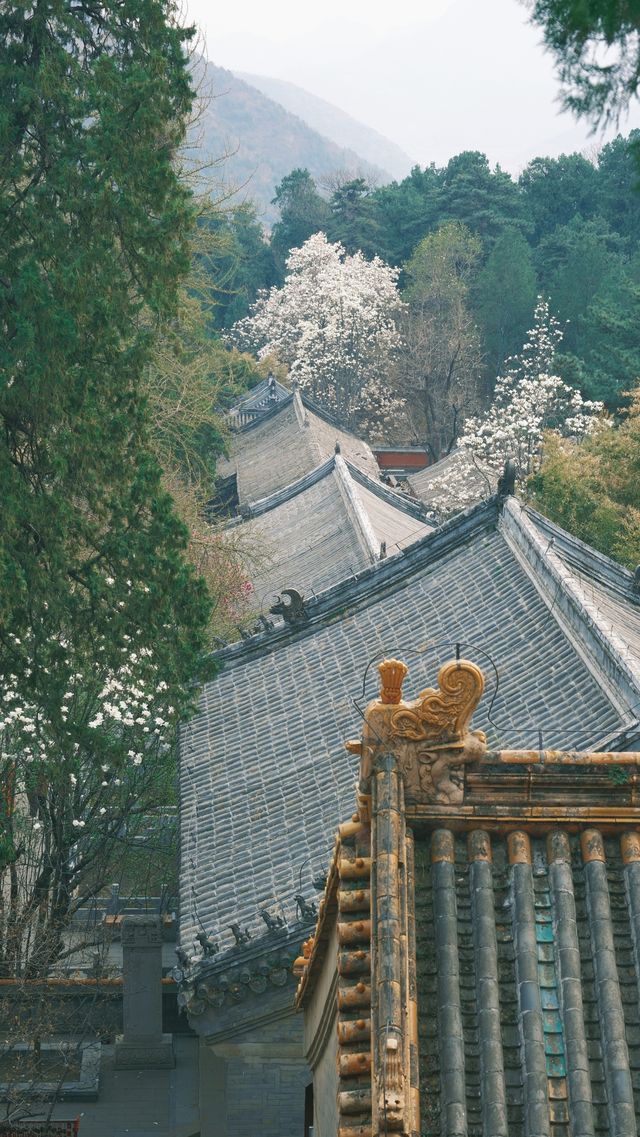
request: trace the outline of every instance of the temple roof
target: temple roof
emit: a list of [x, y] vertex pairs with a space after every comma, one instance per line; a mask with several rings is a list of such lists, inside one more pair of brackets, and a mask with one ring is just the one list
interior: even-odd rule
[[[631, 574], [594, 554], [587, 586], [584, 547], [565, 534], [553, 535], [540, 517], [511, 498], [490, 500], [460, 515], [395, 556], [363, 570], [306, 603], [303, 619], [296, 625], [284, 625], [220, 652], [221, 673], [203, 689], [197, 713], [181, 734], [181, 942], [191, 952], [197, 930], [219, 936], [224, 950], [234, 943], [227, 927], [234, 921], [248, 926], [256, 940], [263, 932], [257, 909], [266, 906], [295, 920], [294, 894], [312, 895], [311, 880], [325, 864], [335, 820], [352, 812], [356, 760], [344, 751], [344, 740], [353, 734], [353, 722], [373, 689], [372, 664], [388, 654], [408, 661], [416, 689], [459, 644], [486, 669], [489, 692], [474, 721], [487, 731], [491, 745], [625, 750], [639, 736], [640, 668], [635, 652], [639, 606], [633, 595]], [[593, 604], [588, 589], [602, 589], [605, 599]]]
[[379, 471], [374, 455], [368, 445], [340, 427], [296, 391], [232, 437], [230, 458], [218, 461], [217, 472], [222, 479], [236, 475], [238, 500], [241, 507], [264, 498], [305, 476], [336, 452], [336, 444], [344, 458], [374, 479], [378, 478]]
[[[407, 700], [402, 689], [408, 666], [400, 659], [388, 658], [379, 664], [380, 692], [365, 708], [361, 740], [349, 747], [360, 754], [356, 813], [339, 827], [315, 934], [307, 939], [293, 968], [300, 978], [296, 1003], [306, 1014], [307, 1053], [336, 1067], [336, 1119], [326, 1134], [392, 1131], [430, 1137], [445, 1133], [497, 1137], [561, 1137], [601, 1133], [637, 1135], [640, 1118], [640, 841], [637, 793], [640, 752], [489, 750], [484, 735], [474, 729], [474, 712], [486, 691], [482, 669], [468, 659], [453, 658], [439, 670], [436, 683]], [[338, 1026], [330, 1044], [321, 1026], [333, 1009]]]
[[610, 635], [619, 641], [620, 650], [628, 655], [629, 660], [635, 668], [640, 667], [640, 596], [634, 586], [633, 576], [619, 564], [595, 550], [534, 511], [529, 511], [542, 538], [546, 543], [544, 554], [547, 559], [553, 557], [566, 571], [572, 586], [580, 597], [585, 608], [593, 613], [593, 617], [605, 625], [609, 625]]
[[313, 471], [289, 486], [244, 508], [243, 517], [230, 522], [226, 531], [239, 534], [244, 544], [248, 541], [259, 553], [259, 568], [251, 575], [256, 607], [266, 613], [276, 594], [289, 586], [306, 595], [319, 592], [388, 556], [392, 556], [433, 529], [433, 523], [427, 520], [425, 508], [407, 496], [395, 492], [344, 460], [341, 455], [334, 454]]
[[[375, 811], [371, 830], [353, 823], [340, 825], [323, 905], [314, 935], [304, 946], [304, 958], [297, 958], [298, 1004], [317, 1016], [314, 998], [336, 930], [338, 943], [338, 1064], [343, 1075], [338, 1096], [342, 1125], [372, 1129], [371, 1107], [385, 1081], [370, 994], [406, 966], [411, 979], [394, 1024], [414, 1038], [420, 1060], [414, 1065], [407, 1050], [402, 1061], [403, 1110], [409, 1112], [408, 1083], [419, 1088], [419, 1116], [411, 1119], [422, 1137], [438, 1137], [444, 1131], [490, 1137], [525, 1137], [530, 1133], [558, 1137], [572, 1133], [637, 1134], [640, 1121], [640, 956], [636, 937], [640, 912], [640, 836], [630, 820], [616, 824], [614, 800], [606, 833], [574, 820], [570, 827], [554, 822], [531, 834], [507, 824], [487, 828], [433, 821], [429, 827], [412, 825], [410, 883], [405, 897], [412, 927], [406, 959], [384, 933], [384, 915], [393, 905], [387, 894], [378, 909], [371, 909], [372, 830], [380, 825]], [[372, 1055], [370, 1080], [365, 1068], [359, 1078], [361, 1052]], [[618, 796], [610, 779], [603, 795]], [[363, 870], [351, 873], [358, 855]], [[409, 1004], [415, 999], [417, 1013], [414, 1021]]]
[[[635, 1133], [640, 1120], [639, 956], [632, 948], [640, 900], [640, 862], [624, 864], [625, 845], [620, 836], [603, 839], [593, 830], [579, 836], [556, 827], [551, 837], [522, 838], [518, 849], [502, 834], [440, 832], [416, 841], [416, 948], [422, 1137], [441, 1134], [443, 1114], [455, 1109], [463, 1130], [489, 1137], [499, 1134], [521, 1137], [528, 1133]], [[445, 946], [443, 924], [450, 930]], [[447, 843], [452, 861], [445, 860]]]
[[440, 514], [448, 514], [447, 500], [450, 486], [459, 492], [462, 487], [468, 505], [485, 500], [496, 492], [497, 480], [494, 472], [475, 461], [469, 451], [462, 448], [457, 448], [434, 464], [406, 478], [413, 494], [429, 508]]
[[289, 398], [291, 394], [289, 389], [276, 380], [273, 388], [270, 392], [268, 379], [264, 379], [252, 388], [227, 411], [227, 418], [231, 425], [237, 429], [255, 420], [271, 410], [275, 404]]

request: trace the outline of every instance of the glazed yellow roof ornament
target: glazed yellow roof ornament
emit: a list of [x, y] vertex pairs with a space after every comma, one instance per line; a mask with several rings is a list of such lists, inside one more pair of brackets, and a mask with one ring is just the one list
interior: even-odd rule
[[[406, 795], [418, 801], [434, 801], [453, 803], [462, 799], [462, 780], [457, 772], [463, 763], [479, 760], [487, 750], [484, 732], [470, 729], [471, 718], [484, 690], [484, 677], [480, 668], [466, 659], [450, 661], [440, 668], [437, 688], [425, 688], [413, 701], [403, 701], [402, 686], [409, 669], [404, 662], [390, 657], [378, 665], [381, 682], [380, 695], [366, 707], [362, 742], [346, 744], [348, 749], [361, 755], [359, 792], [365, 799], [370, 793], [370, 780], [377, 756], [390, 751], [396, 754], [404, 779]], [[359, 801], [360, 809], [366, 803]]]

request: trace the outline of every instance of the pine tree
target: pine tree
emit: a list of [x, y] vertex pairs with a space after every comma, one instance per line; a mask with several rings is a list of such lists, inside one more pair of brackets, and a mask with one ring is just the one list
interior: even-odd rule
[[521, 233], [516, 230], [506, 230], [497, 240], [479, 276], [473, 291], [476, 311], [484, 336], [486, 370], [492, 380], [501, 373], [505, 359], [517, 350], [530, 323], [536, 301], [536, 277], [530, 248]]
[[302, 246], [309, 237], [325, 228], [329, 217], [329, 207], [318, 191], [316, 184], [307, 169], [296, 168], [283, 178], [276, 188], [273, 204], [279, 208], [280, 217], [273, 227], [271, 241], [271, 248], [275, 264], [276, 283], [281, 284], [284, 279], [287, 257], [292, 249]]
[[121, 836], [133, 837], [149, 810], [166, 801], [172, 785], [170, 749], [177, 721], [193, 698], [191, 683], [205, 672], [203, 654], [210, 606], [205, 587], [185, 560], [187, 534], [160, 483], [160, 470], [150, 450], [140, 381], [149, 359], [154, 326], [174, 312], [180, 280], [188, 265], [193, 212], [190, 194], [176, 174], [175, 159], [193, 99], [185, 51], [191, 33], [177, 26], [172, 5], [164, 0], [107, 0], [97, 7], [86, 0], [37, 0], [30, 5], [10, 0], [0, 8], [0, 418], [0, 482], [4, 490], [0, 550], [0, 670], [1, 680], [0, 764], [5, 790], [0, 846], [0, 895], [8, 900], [0, 921], [0, 958], [13, 973], [44, 973], [60, 954], [65, 923], [87, 888], [98, 888]]

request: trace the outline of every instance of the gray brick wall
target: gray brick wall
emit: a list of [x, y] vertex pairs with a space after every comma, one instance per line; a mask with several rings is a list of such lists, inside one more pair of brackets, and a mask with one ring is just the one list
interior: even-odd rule
[[202, 1038], [200, 1058], [200, 1091], [201, 1137], [303, 1137], [305, 1089], [312, 1079], [302, 1055], [302, 1018], [293, 1013], [265, 1026], [246, 1031], [226, 1041], [210, 1046]]

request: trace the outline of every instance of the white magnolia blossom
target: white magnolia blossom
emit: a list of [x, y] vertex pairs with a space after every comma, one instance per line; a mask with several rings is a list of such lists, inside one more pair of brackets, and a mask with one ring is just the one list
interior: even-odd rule
[[565, 437], [581, 439], [592, 430], [603, 407], [603, 403], [584, 400], [579, 392], [565, 383], [553, 370], [555, 355], [563, 337], [559, 322], [550, 314], [547, 301], [539, 296], [534, 315], [534, 324], [519, 356], [507, 361], [506, 373], [497, 380], [492, 404], [484, 414], [468, 419], [458, 444], [466, 459], [443, 473], [442, 479], [433, 479], [429, 488], [433, 496], [432, 507], [443, 516], [467, 507], [492, 493], [508, 458], [515, 460], [517, 480], [522, 483], [540, 465], [544, 433], [551, 430]]
[[[85, 829], [84, 811], [89, 815], [97, 805], [100, 817], [108, 819], [122, 815], [122, 799], [114, 797], [114, 787], [125, 786], [129, 794], [135, 799], [145, 760], [167, 750], [170, 746], [176, 709], [168, 703], [169, 689], [165, 681], [158, 682], [158, 669], [151, 649], [142, 647], [135, 651], [128, 649], [118, 669], [96, 668], [94, 683], [89, 683], [87, 676], [69, 666], [57, 707], [54, 700], [47, 710], [28, 701], [15, 674], [8, 673], [0, 682], [0, 765], [12, 770], [12, 794], [23, 794], [41, 778], [47, 780], [54, 769], [56, 779], [67, 785], [68, 809], [67, 823], [76, 831]], [[97, 746], [112, 751], [121, 777], [113, 777], [113, 763], [96, 761]], [[36, 639], [32, 632], [21, 640], [9, 633], [9, 639], [27, 652], [36, 652]], [[76, 730], [86, 723], [87, 733], [85, 745], [71, 742], [70, 719]], [[36, 816], [31, 827], [36, 832], [42, 829], [42, 816]], [[153, 737], [144, 737], [150, 734], [147, 721], [154, 723]], [[96, 652], [104, 646], [97, 640]]]
[[402, 401], [388, 385], [391, 361], [399, 345], [397, 319], [403, 307], [397, 289], [398, 272], [376, 257], [369, 261], [359, 252], [348, 256], [341, 244], [331, 244], [323, 233], [317, 233], [291, 252], [287, 260], [287, 273], [283, 286], [260, 293], [250, 316], [235, 324], [230, 337], [239, 347], [256, 352], [261, 357], [274, 356], [289, 367], [291, 378], [316, 401], [344, 423], [373, 431], [401, 407]]

